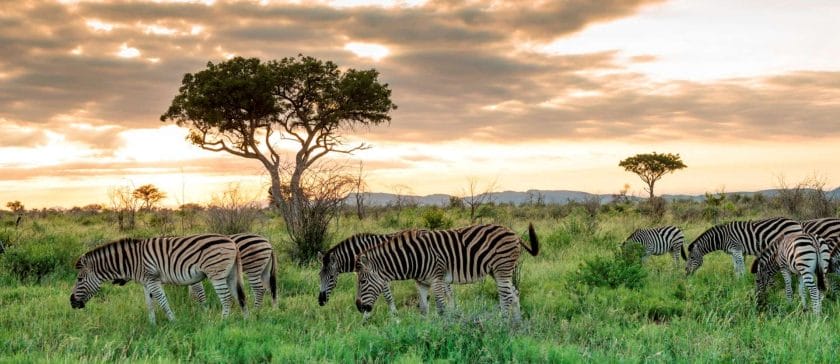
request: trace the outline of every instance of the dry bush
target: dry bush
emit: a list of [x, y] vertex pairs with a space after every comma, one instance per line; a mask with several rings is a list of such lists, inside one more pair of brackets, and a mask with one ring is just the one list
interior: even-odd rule
[[208, 206], [206, 217], [209, 230], [216, 233], [227, 235], [241, 233], [250, 232], [252, 226], [259, 216], [259, 206], [256, 198], [247, 198], [238, 184], [230, 184], [226, 190], [220, 195], [213, 195], [211, 204]]

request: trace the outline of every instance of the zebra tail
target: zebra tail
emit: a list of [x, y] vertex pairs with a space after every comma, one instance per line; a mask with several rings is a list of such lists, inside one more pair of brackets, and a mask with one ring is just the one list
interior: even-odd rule
[[241, 260], [239, 253], [237, 253], [235, 263], [236, 287], [238, 298], [238, 302], [241, 308], [244, 310], [246, 305], [246, 299], [243, 287], [242, 277], [242, 273]]
[[826, 291], [826, 287], [824, 274], [822, 268], [818, 266], [816, 271], [817, 285], [819, 290], [822, 291]]
[[681, 245], [680, 247], [680, 251], [682, 259], [685, 261], [687, 260], [687, 256], [686, 254], [684, 245]]
[[526, 246], [522, 240], [520, 240], [520, 243], [526, 251], [528, 251], [532, 256], [536, 256], [539, 252], [539, 244], [537, 236], [534, 228], [532, 223], [529, 223], [529, 235], [530, 247]]
[[277, 266], [275, 254], [272, 250], [271, 257], [271, 262], [269, 282], [269, 286], [273, 302], [276, 302], [277, 297], [276, 290], [277, 292], [276, 273], [276, 264]]

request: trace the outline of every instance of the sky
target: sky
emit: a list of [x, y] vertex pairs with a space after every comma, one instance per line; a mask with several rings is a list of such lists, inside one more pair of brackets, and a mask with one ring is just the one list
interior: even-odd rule
[[831, 189], [839, 185], [840, 119], [840, 2], [815, 0], [797, 4], [773, 0], [715, 1], [608, 0], [604, 1], [365, 1], [107, 1], [64, 0], [60, 1], [0, 1], [0, 203], [19, 200], [28, 208], [80, 206], [108, 202], [109, 189], [153, 183], [169, 195], [163, 204], [206, 203], [234, 185], [260, 200], [268, 181], [259, 162], [202, 150], [186, 141], [187, 130], [159, 120], [177, 92], [183, 75], [236, 56], [276, 59], [303, 54], [334, 62], [344, 69], [376, 69], [392, 90], [392, 99], [398, 106], [389, 125], [346, 131], [349, 142], [365, 142], [373, 148], [337, 158], [348, 165], [363, 164], [369, 191], [462, 194], [471, 179], [500, 191], [537, 189], [616, 193], [627, 182], [632, 194], [644, 196], [642, 181], [617, 165], [620, 160], [641, 152], [679, 153], [688, 168], [664, 177], [656, 186], [657, 194], [753, 191], [817, 176]]

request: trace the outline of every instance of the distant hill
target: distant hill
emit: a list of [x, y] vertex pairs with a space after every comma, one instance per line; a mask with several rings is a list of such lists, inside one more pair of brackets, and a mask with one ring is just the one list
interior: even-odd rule
[[[544, 202], [551, 204], [564, 204], [570, 202], [581, 202], [596, 195], [604, 204], [613, 200], [613, 194], [593, 194], [581, 191], [561, 190], [529, 190], [524, 192], [516, 191], [491, 192], [491, 200], [496, 203], [506, 203], [521, 204], [531, 201], [535, 201], [540, 194]], [[398, 200], [409, 201], [425, 206], [446, 206], [449, 202], [451, 195], [446, 194], [416, 195], [399, 195], [388, 193], [371, 192], [373, 193], [365, 193], [366, 204], [373, 206], [384, 206], [396, 204]], [[702, 194], [696, 195], [683, 194], [671, 195], [666, 194], [661, 196], [669, 201], [678, 200], [684, 200], [703, 201], [706, 196]], [[777, 188], [757, 191], [730, 192], [726, 195], [737, 194], [750, 196], [761, 194], [767, 197], [775, 197], [780, 193]], [[840, 187], [828, 192], [830, 198], [840, 199]], [[350, 204], [355, 203], [354, 195], [349, 195], [346, 201]], [[636, 201], [642, 199], [631, 195], [629, 199]]]

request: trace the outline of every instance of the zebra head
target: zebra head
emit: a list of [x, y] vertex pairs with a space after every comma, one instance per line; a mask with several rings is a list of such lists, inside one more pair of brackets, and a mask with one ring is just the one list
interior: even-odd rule
[[100, 289], [103, 279], [98, 275], [93, 266], [92, 262], [89, 261], [87, 255], [83, 256], [76, 262], [75, 267], [78, 271], [77, 280], [71, 293], [70, 300], [71, 307], [75, 309], [80, 309], [85, 307], [85, 303]]
[[363, 253], [357, 256], [356, 260], [355, 269], [357, 276], [356, 307], [361, 313], [366, 314], [371, 311], [374, 303], [378, 297], [384, 290], [388, 283], [372, 265], [367, 255]]
[[766, 290], [773, 279], [776, 272], [775, 270], [769, 269], [768, 265], [771, 264], [772, 256], [775, 255], [775, 249], [765, 249], [755, 260], [751, 266], [750, 270], [755, 276], [756, 288], [755, 292], [756, 304], [759, 309], [763, 309], [767, 304]]
[[687, 276], [691, 275], [703, 264], [704, 254], [701, 252], [700, 247], [695, 239], [695, 241], [688, 245], [688, 256], [686, 262], [686, 274]]
[[318, 255], [318, 259], [322, 261], [322, 266], [319, 273], [320, 279], [320, 291], [318, 301], [320, 306], [324, 306], [328, 301], [330, 292], [335, 288], [338, 274], [339, 274], [337, 260], [333, 258], [331, 253], [324, 254], [319, 252]]

